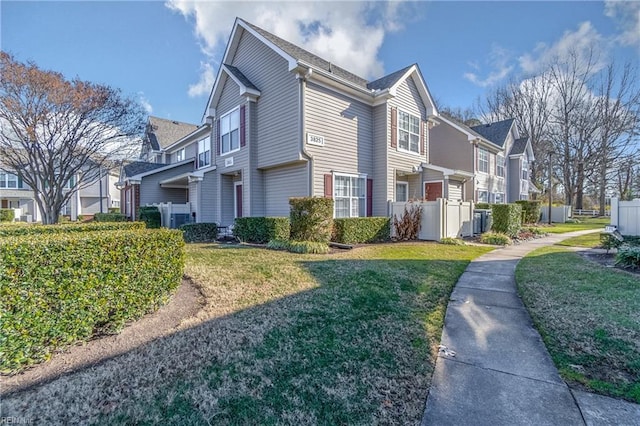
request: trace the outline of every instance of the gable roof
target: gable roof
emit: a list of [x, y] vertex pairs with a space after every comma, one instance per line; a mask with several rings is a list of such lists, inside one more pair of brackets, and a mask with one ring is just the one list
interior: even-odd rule
[[159, 168], [166, 166], [166, 164], [160, 163], [152, 163], [146, 162], [136, 161], [130, 163], [123, 166], [124, 177], [130, 177], [153, 170]]
[[197, 125], [171, 120], [163, 119], [158, 117], [150, 116], [148, 122], [148, 126], [146, 136], [153, 150], [158, 151], [165, 148], [198, 128]]
[[367, 84], [367, 88], [374, 90], [382, 90], [390, 88], [399, 82], [401, 79], [415, 64], [406, 67], [400, 70], [394, 72], [388, 75], [373, 81]]
[[251, 89], [259, 92], [259, 90], [240, 70], [236, 67], [226, 64], [222, 64], [229, 72], [231, 76], [235, 78], [239, 84], [243, 85], [247, 89]]
[[529, 139], [528, 137], [524, 137], [516, 140], [515, 141], [513, 145], [509, 154], [510, 155], [520, 155], [525, 153]]
[[493, 145], [497, 145], [490, 140], [459, 121], [441, 115], [437, 117], [437, 121], [445, 122], [459, 131], [467, 135], [467, 137], [470, 142], [478, 139], [486, 144]]
[[508, 135], [514, 123], [515, 119], [512, 118], [492, 123], [472, 127], [470, 128], [495, 144], [503, 148]]

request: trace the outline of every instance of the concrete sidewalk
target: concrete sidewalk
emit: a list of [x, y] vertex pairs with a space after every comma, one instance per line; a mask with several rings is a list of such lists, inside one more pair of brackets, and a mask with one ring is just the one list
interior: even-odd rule
[[497, 249], [472, 261], [457, 283], [447, 309], [442, 338], [442, 346], [436, 365], [423, 419], [423, 425], [640, 425], [640, 405], [588, 393], [570, 390], [560, 377], [516, 290], [515, 268], [520, 259], [532, 250], [554, 244], [567, 238], [595, 231], [590, 230], [554, 235], [518, 245]]

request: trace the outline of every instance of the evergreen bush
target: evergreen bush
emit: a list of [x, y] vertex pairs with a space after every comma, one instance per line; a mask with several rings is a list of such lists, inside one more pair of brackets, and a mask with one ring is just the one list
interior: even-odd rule
[[290, 240], [303, 241], [319, 242], [327, 244], [331, 238], [333, 226], [333, 199], [329, 198], [313, 197], [304, 197], [300, 198], [290, 198], [289, 202], [290, 206], [290, 221], [291, 225]]
[[522, 225], [522, 209], [520, 205], [516, 204], [494, 204], [492, 207], [492, 231], [505, 234], [511, 237], [516, 236]]

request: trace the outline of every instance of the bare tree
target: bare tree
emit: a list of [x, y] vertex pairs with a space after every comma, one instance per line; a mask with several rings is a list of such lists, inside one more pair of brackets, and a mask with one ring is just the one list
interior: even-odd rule
[[619, 158], [624, 155], [633, 141], [637, 142], [640, 131], [640, 88], [637, 81], [637, 70], [627, 62], [620, 70], [615, 63], [611, 63], [603, 72], [596, 88], [598, 98], [597, 105], [599, 121], [597, 149], [598, 155], [596, 167], [598, 178], [597, 182], [600, 208], [600, 215], [604, 215], [607, 181], [614, 165]]
[[[622, 200], [632, 200], [636, 194], [636, 191], [640, 190], [640, 151], [631, 155], [625, 156], [618, 161], [618, 165], [615, 172], [616, 190]], [[638, 188], [634, 188], [635, 185]]]
[[132, 147], [132, 137], [141, 133], [144, 126], [142, 109], [136, 102], [121, 95], [120, 91], [113, 88], [76, 79], [68, 80], [60, 73], [40, 69], [33, 62], [21, 63], [5, 52], [0, 53], [0, 169], [15, 174], [33, 190], [35, 200], [45, 224], [57, 223], [60, 210], [76, 191], [94, 182], [104, 170], [112, 168], [115, 161], [127, 155]]

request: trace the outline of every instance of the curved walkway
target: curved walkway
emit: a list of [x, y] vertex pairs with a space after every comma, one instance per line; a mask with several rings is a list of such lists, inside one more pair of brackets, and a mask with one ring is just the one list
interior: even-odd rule
[[457, 283], [447, 309], [442, 337], [442, 343], [421, 425], [640, 425], [640, 405], [570, 389], [561, 378], [529, 315], [517, 293], [515, 279], [515, 268], [520, 259], [532, 250], [554, 244], [570, 237], [598, 231], [589, 230], [549, 236], [518, 245], [497, 249], [472, 261]]

